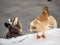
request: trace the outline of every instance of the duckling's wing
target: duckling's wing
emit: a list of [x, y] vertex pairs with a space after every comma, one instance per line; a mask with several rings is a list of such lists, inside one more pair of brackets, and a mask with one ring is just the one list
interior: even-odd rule
[[48, 19], [48, 24], [53, 27], [56, 28], [57, 27], [57, 23], [56, 19], [52, 16], [49, 16]]

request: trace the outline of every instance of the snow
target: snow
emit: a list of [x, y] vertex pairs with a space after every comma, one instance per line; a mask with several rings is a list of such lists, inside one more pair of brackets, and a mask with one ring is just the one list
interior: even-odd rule
[[[41, 38], [42, 39], [36, 39], [36, 33], [34, 34], [30, 34], [22, 36], [21, 36], [14, 38], [8, 39], [0, 38], [0, 45], [60, 45], [60, 29], [58, 28], [53, 28], [55, 29], [51, 29], [48, 31], [44, 32], [44, 33], [46, 37], [45, 39]], [[39, 32], [40, 36], [42, 33], [43, 32]]]

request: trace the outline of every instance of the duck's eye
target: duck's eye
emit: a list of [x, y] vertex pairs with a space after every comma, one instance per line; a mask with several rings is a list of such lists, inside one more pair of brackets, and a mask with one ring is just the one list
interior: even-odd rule
[[12, 19], [9, 21], [12, 22]]
[[34, 26], [30, 27], [33, 29], [36, 29], [36, 27]]
[[49, 1], [53, 1], [51, 0], [46, 0]]

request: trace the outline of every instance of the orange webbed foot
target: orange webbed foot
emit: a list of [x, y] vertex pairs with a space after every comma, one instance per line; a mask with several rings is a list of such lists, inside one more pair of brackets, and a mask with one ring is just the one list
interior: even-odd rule
[[37, 34], [36, 37], [38, 39], [42, 38], [41, 37], [41, 36]]
[[44, 40], [45, 38], [45, 36], [43, 32], [42, 37]]

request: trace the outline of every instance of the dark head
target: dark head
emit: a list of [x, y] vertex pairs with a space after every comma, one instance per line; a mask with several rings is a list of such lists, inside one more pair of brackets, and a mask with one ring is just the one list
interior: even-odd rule
[[4, 25], [7, 29], [10, 25], [9, 23], [4, 23]]
[[14, 17], [10, 19], [8, 19], [9, 23], [10, 24], [14, 26], [18, 24], [18, 17]]

